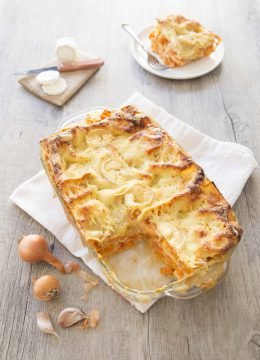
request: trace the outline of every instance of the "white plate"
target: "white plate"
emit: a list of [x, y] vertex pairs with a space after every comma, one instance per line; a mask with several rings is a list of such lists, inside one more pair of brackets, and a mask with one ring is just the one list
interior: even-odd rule
[[[161, 70], [155, 70], [148, 64], [144, 50], [134, 40], [132, 48], [132, 52], [135, 59], [144, 69], [153, 74], [164, 78], [181, 80], [190, 79], [202, 76], [212, 71], [222, 62], [224, 55], [224, 46], [222, 42], [218, 45], [216, 49], [209, 57], [203, 58], [199, 60], [194, 61], [182, 67], [177, 68], [173, 69]], [[138, 35], [140, 39], [147, 48], [150, 48], [150, 43], [149, 34], [153, 29], [155, 25], [150, 25], [141, 31]], [[154, 54], [158, 58], [159, 55]]]

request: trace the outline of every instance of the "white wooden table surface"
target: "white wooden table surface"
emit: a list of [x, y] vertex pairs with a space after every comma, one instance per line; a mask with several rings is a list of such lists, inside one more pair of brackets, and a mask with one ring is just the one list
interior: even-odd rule
[[[95, 105], [118, 106], [136, 90], [140, 92], [185, 122], [218, 139], [237, 142], [250, 147], [260, 162], [260, 65], [259, 25], [260, 17], [260, 3], [253, 0], [220, 0], [216, 1], [198, 0], [128, 0], [52, 0], [18, 1], [0, 0], [0, 60], [1, 78], [0, 93], [1, 149], [0, 153], [1, 173], [0, 209], [1, 213], [0, 264], [0, 359], [44, 359], [133, 360], [234, 359], [239, 360], [260, 359], [260, 220], [260, 177], [258, 169], [252, 175], [235, 207], [244, 231], [242, 240], [232, 259], [230, 272], [221, 285], [204, 295], [189, 301], [179, 301], [166, 298], [158, 302], [143, 316], [118, 295], [102, 283], [93, 291], [87, 304], [80, 302], [81, 283], [61, 277], [64, 295], [51, 306], [37, 302], [32, 296], [31, 276], [54, 271], [44, 264], [31, 266], [19, 260], [17, 254], [17, 241], [23, 234], [38, 233], [45, 235], [53, 248], [53, 252], [64, 261], [71, 258], [69, 252], [38, 224], [7, 200], [9, 195], [20, 183], [36, 173], [41, 167], [39, 159], [39, 139], [55, 130], [68, 115]], [[223, 64], [212, 73], [201, 78], [184, 82], [160, 79], [146, 72], [136, 64], [130, 53], [130, 40], [120, 28], [122, 22], [127, 21], [137, 29], [153, 22], [155, 18], [175, 12], [198, 19], [223, 37], [226, 51]], [[106, 64], [63, 109], [52, 106], [32, 96], [19, 86], [11, 73], [44, 63], [51, 55], [57, 38], [67, 35], [74, 36], [81, 47], [105, 58]], [[36, 312], [46, 308], [55, 317], [64, 306], [97, 307], [101, 313], [101, 322], [96, 329], [84, 331], [74, 328], [59, 331], [61, 340], [41, 333], [36, 324]]]

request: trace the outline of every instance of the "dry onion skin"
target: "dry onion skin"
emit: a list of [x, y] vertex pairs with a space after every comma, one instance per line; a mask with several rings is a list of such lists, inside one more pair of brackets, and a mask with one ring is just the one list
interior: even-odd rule
[[76, 270], [76, 274], [80, 279], [84, 281], [83, 289], [84, 291], [83, 295], [79, 298], [83, 301], [87, 301], [88, 299], [88, 294], [94, 287], [98, 285], [98, 280], [93, 276], [85, 271], [81, 270], [77, 271]]
[[60, 289], [59, 283], [57, 278], [55, 276], [51, 275], [44, 275], [35, 281], [33, 287], [33, 294], [36, 299], [41, 301], [45, 301], [48, 302], [53, 300], [57, 295]]
[[89, 317], [89, 327], [93, 328], [97, 326], [98, 323], [100, 318], [100, 314], [98, 310], [94, 309], [93, 310], [92, 309], [88, 315]]
[[80, 270], [76, 272], [76, 275], [80, 278], [85, 282], [89, 282], [90, 283], [94, 286], [98, 284], [98, 279], [93, 276], [87, 272], [82, 270]]
[[67, 274], [71, 274], [69, 273], [80, 271], [81, 268], [79, 264], [75, 262], [72, 261], [68, 261], [64, 266], [65, 272]]
[[48, 244], [45, 238], [39, 235], [35, 234], [30, 234], [32, 235], [23, 236], [18, 245], [18, 252], [21, 259], [26, 262], [32, 263], [36, 263], [42, 261], [44, 261], [52, 265], [57, 268], [60, 272], [65, 273], [64, 266], [59, 259], [58, 259], [49, 251]]
[[86, 318], [83, 322], [82, 326], [79, 328], [85, 329], [90, 328], [94, 328], [96, 327], [98, 323], [100, 318], [100, 314], [98, 310], [94, 309], [88, 313], [86, 314]]

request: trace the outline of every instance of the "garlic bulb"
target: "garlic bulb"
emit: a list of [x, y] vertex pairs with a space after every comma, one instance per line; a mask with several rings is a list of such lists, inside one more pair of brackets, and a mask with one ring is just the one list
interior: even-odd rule
[[86, 318], [86, 316], [82, 311], [78, 309], [73, 307], [68, 307], [70, 308], [66, 308], [59, 314], [58, 321], [59, 325], [63, 327], [69, 327], [73, 325]]
[[41, 331], [55, 336], [58, 338], [59, 338], [58, 334], [56, 332], [53, 327], [51, 319], [48, 313], [46, 312], [38, 312], [37, 315], [37, 324]]

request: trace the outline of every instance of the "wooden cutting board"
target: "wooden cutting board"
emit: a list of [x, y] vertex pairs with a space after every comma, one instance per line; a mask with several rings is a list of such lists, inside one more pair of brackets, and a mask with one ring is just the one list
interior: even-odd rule
[[[67, 89], [63, 93], [59, 95], [55, 95], [51, 96], [44, 93], [40, 84], [36, 80], [37, 75], [32, 75], [21, 77], [18, 81], [25, 89], [34, 95], [50, 103], [54, 104], [58, 106], [62, 106], [78, 92], [79, 90], [89, 79], [98, 69], [90, 69], [86, 70], [81, 70], [61, 73], [61, 77], [65, 79], [67, 83]], [[77, 61], [81, 61], [86, 59], [97, 58], [96, 56], [87, 53], [79, 50]], [[57, 60], [54, 59], [43, 66], [48, 66], [57, 65]]]

